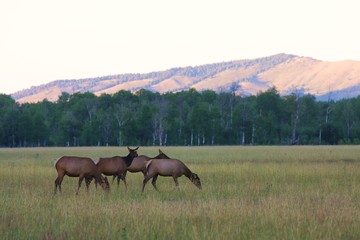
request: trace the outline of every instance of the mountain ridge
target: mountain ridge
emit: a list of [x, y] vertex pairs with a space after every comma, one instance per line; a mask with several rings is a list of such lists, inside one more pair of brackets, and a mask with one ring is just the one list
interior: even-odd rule
[[262, 58], [238, 60], [194, 66], [172, 68], [167, 70], [147, 73], [135, 73], [101, 76], [103, 77], [65, 80], [56, 80], [48, 83], [22, 90], [12, 94], [12, 97], [20, 103], [41, 101], [46, 98], [50, 101], [56, 101], [62, 92], [72, 93], [79, 92], [91, 92], [97, 95], [105, 93], [112, 94], [120, 90], [127, 90], [135, 92], [141, 89], [163, 93], [186, 90], [194, 88], [200, 91], [207, 89], [217, 91], [235, 91], [239, 94], [246, 95], [252, 95], [275, 86], [280, 94], [288, 94], [293, 91], [312, 94], [321, 100], [331, 98], [335, 100], [356, 96], [360, 94], [360, 62], [350, 60], [334, 62], [321, 61], [311, 58], [282, 53]]

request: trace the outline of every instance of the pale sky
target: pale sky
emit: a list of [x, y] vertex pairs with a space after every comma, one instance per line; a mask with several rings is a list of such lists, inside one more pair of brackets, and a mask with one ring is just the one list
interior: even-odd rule
[[360, 60], [360, 1], [356, 0], [195, 0], [33, 0], [0, 0], [0, 93], [10, 94], [16, 91], [56, 80], [86, 78], [125, 73], [143, 73], [164, 70], [174, 67], [192, 66], [225, 61], [258, 58], [280, 53], [285, 53], [310, 57], [325, 61]]

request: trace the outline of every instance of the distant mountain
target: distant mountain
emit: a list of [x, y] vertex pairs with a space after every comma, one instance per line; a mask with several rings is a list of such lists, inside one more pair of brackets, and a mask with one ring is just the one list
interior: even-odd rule
[[59, 80], [17, 92], [11, 95], [19, 102], [38, 102], [46, 98], [50, 101], [56, 101], [62, 92], [72, 93], [79, 92], [92, 92], [99, 96], [103, 93], [112, 94], [122, 90], [128, 90], [134, 92], [144, 89], [161, 93], [179, 91], [194, 88], [199, 91], [209, 89], [219, 92], [224, 91], [234, 91], [242, 95], [251, 95], [275, 87], [283, 95], [293, 92], [308, 93], [315, 95], [320, 101], [329, 99], [335, 100], [358, 96], [360, 92], [360, 61], [346, 61], [332, 62], [316, 60], [311, 58], [285, 54], [278, 54], [271, 56], [257, 59], [241, 60], [210, 64], [192, 67], [174, 68], [163, 71], [140, 74], [127, 74], [111, 75], [102, 77], [74, 80]]

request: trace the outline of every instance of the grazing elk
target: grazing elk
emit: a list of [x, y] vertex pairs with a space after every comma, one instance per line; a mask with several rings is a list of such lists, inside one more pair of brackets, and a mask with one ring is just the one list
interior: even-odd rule
[[134, 158], [138, 156], [137, 151], [139, 147], [135, 148], [136, 149], [131, 149], [127, 146], [129, 153], [128, 155], [123, 157], [117, 156], [112, 157], [108, 158], [99, 158], [96, 164], [96, 165], [101, 173], [107, 176], [113, 176], [117, 177], [117, 184], [119, 188], [119, 185], [120, 180], [121, 178], [124, 182], [126, 189], [127, 187], [126, 178], [125, 180], [124, 174], [133, 161]]
[[146, 164], [147, 173], [143, 181], [142, 193], [144, 190], [145, 186], [148, 181], [152, 178], [152, 184], [154, 188], [158, 191], [156, 184], [157, 176], [172, 176], [177, 188], [179, 186], [177, 178], [184, 175], [190, 179], [193, 184], [200, 189], [202, 189], [200, 179], [197, 174], [193, 173], [184, 163], [179, 160], [175, 159], [155, 159], [157, 160], [150, 159]]
[[106, 177], [103, 177], [95, 164], [92, 159], [84, 157], [64, 156], [54, 161], [54, 165], [57, 171], [58, 175], [55, 181], [55, 195], [58, 187], [61, 193], [61, 184], [65, 175], [72, 177], [79, 177], [78, 186], [76, 194], [78, 194], [81, 184], [84, 178], [85, 178], [86, 185], [87, 191], [92, 180], [94, 178], [96, 183], [99, 183], [104, 190], [109, 190], [109, 184]]

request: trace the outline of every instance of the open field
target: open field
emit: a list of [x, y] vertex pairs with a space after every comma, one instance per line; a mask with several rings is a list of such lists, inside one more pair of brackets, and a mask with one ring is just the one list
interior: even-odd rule
[[[360, 146], [303, 146], [239, 147], [227, 146], [225, 147], [162, 147], [161, 149], [169, 156], [183, 160], [201, 178], [203, 190], [199, 190], [185, 177], [179, 178], [180, 190], [175, 189], [172, 178], [159, 177], [157, 183], [160, 193], [155, 191], [150, 182], [146, 185], [145, 192], [141, 193], [142, 173], [127, 173], [128, 189], [126, 192], [122, 182], [118, 190], [115, 183], [111, 185], [110, 193], [103, 192], [101, 188], [96, 190], [92, 182], [89, 193], [86, 193], [84, 182], [78, 196], [75, 195], [78, 179], [65, 177], [62, 186], [62, 194], [54, 194], [54, 181], [57, 175], [52, 160], [63, 155], [75, 155], [95, 158], [100, 156], [127, 155], [127, 147], [43, 148], [0, 149], [0, 235], [2, 239], [360, 239]], [[157, 147], [140, 147], [138, 153], [154, 157], [159, 152]]]

